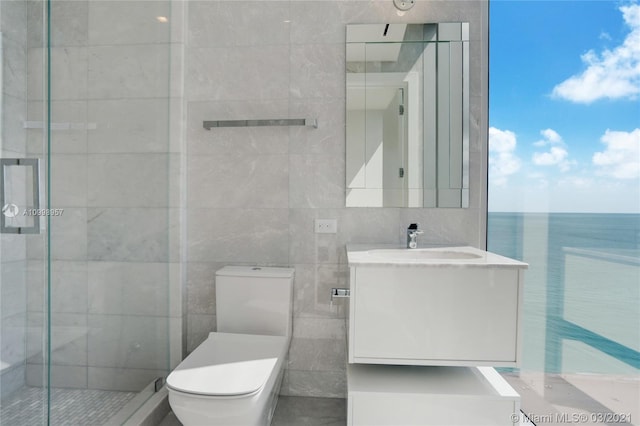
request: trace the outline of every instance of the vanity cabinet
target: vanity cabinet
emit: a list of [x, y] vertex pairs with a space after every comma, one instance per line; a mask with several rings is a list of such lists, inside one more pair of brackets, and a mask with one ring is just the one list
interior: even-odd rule
[[395, 262], [350, 262], [350, 284], [348, 354], [349, 363], [433, 366], [476, 366], [517, 367], [520, 361], [521, 327], [524, 264], [519, 262], [503, 264], [489, 262], [485, 259], [461, 263], [441, 262], [402, 264]]

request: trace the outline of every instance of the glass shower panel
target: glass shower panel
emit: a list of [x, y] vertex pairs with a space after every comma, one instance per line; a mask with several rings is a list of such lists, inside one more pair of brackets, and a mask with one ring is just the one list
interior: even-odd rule
[[[50, 254], [51, 258], [51, 422], [98, 425], [107, 422], [121, 423], [149, 396], [139, 393], [158, 378], [168, 375], [169, 275], [171, 260], [169, 230], [171, 199], [169, 191], [169, 105], [170, 1], [138, 1], [56, 1], [50, 3], [50, 81], [51, 141], [50, 150], [51, 206], [65, 212], [51, 224]], [[70, 403], [77, 404], [77, 418], [58, 417], [55, 408]]]
[[[46, 224], [41, 217], [38, 208], [45, 207], [44, 181], [46, 134], [43, 115], [45, 110], [44, 68], [33, 69], [28, 65], [35, 51], [42, 55], [45, 42], [42, 15], [35, 19], [35, 13], [43, 11], [41, 1], [1, 1], [0, 6], [0, 76], [0, 112], [0, 143], [2, 224], [0, 235], [0, 424], [15, 425], [47, 424], [47, 371], [45, 367], [47, 324], [44, 309], [47, 280]], [[39, 111], [31, 116], [41, 124], [31, 128], [27, 118], [30, 110]]]

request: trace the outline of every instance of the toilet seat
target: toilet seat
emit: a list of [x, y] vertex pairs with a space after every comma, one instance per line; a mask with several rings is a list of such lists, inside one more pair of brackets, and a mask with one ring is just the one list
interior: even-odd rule
[[182, 361], [179, 365], [167, 378], [166, 384], [170, 389], [180, 392], [197, 395], [215, 397], [237, 397], [251, 395], [260, 391], [268, 380], [277, 364], [284, 358], [286, 352], [287, 338], [283, 336], [270, 336], [212, 332], [207, 339]]

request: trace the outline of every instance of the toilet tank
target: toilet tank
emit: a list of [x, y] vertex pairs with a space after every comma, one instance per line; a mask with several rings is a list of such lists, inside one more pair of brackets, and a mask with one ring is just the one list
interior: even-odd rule
[[217, 332], [286, 336], [290, 336], [292, 331], [292, 306], [294, 269], [272, 267], [230, 266], [226, 266], [216, 272], [216, 316]]

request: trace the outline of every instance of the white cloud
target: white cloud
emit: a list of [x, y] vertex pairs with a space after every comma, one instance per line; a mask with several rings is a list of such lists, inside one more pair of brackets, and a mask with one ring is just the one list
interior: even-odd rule
[[532, 161], [535, 165], [542, 166], [547, 166], [558, 165], [566, 161], [568, 156], [568, 152], [565, 148], [561, 147], [552, 147], [549, 152], [539, 153], [534, 153]]
[[637, 128], [631, 132], [617, 131], [607, 130], [601, 138], [601, 142], [605, 144], [607, 148], [602, 152], [597, 152], [593, 155], [592, 160], [593, 164], [598, 167], [598, 173], [602, 175], [619, 179], [636, 179], [640, 178], [640, 128]]
[[640, 4], [633, 4], [620, 7], [625, 23], [631, 30], [621, 45], [616, 47], [612, 50], [606, 49], [600, 54], [590, 50], [580, 57], [587, 67], [582, 73], [571, 77], [554, 87], [551, 95], [577, 103], [590, 103], [597, 100], [606, 98], [611, 99], [636, 99], [640, 93]]
[[494, 127], [489, 128], [489, 164], [491, 184], [499, 186], [505, 185], [509, 176], [517, 172], [521, 166], [521, 160], [515, 155], [515, 151], [517, 144], [516, 135], [512, 131], [506, 130], [501, 130]]
[[539, 166], [558, 166], [562, 172], [568, 171], [574, 163], [574, 162], [568, 160], [569, 153], [564, 144], [562, 137], [557, 132], [552, 129], [545, 129], [540, 132], [544, 138], [532, 145], [541, 147], [543, 146], [552, 145], [548, 152], [537, 152], [533, 154], [532, 159], [533, 164]]
[[533, 144], [535, 146], [545, 146], [551, 144], [562, 144], [563, 142], [562, 138], [557, 132], [552, 129], [545, 129], [540, 132], [544, 139], [538, 141]]

